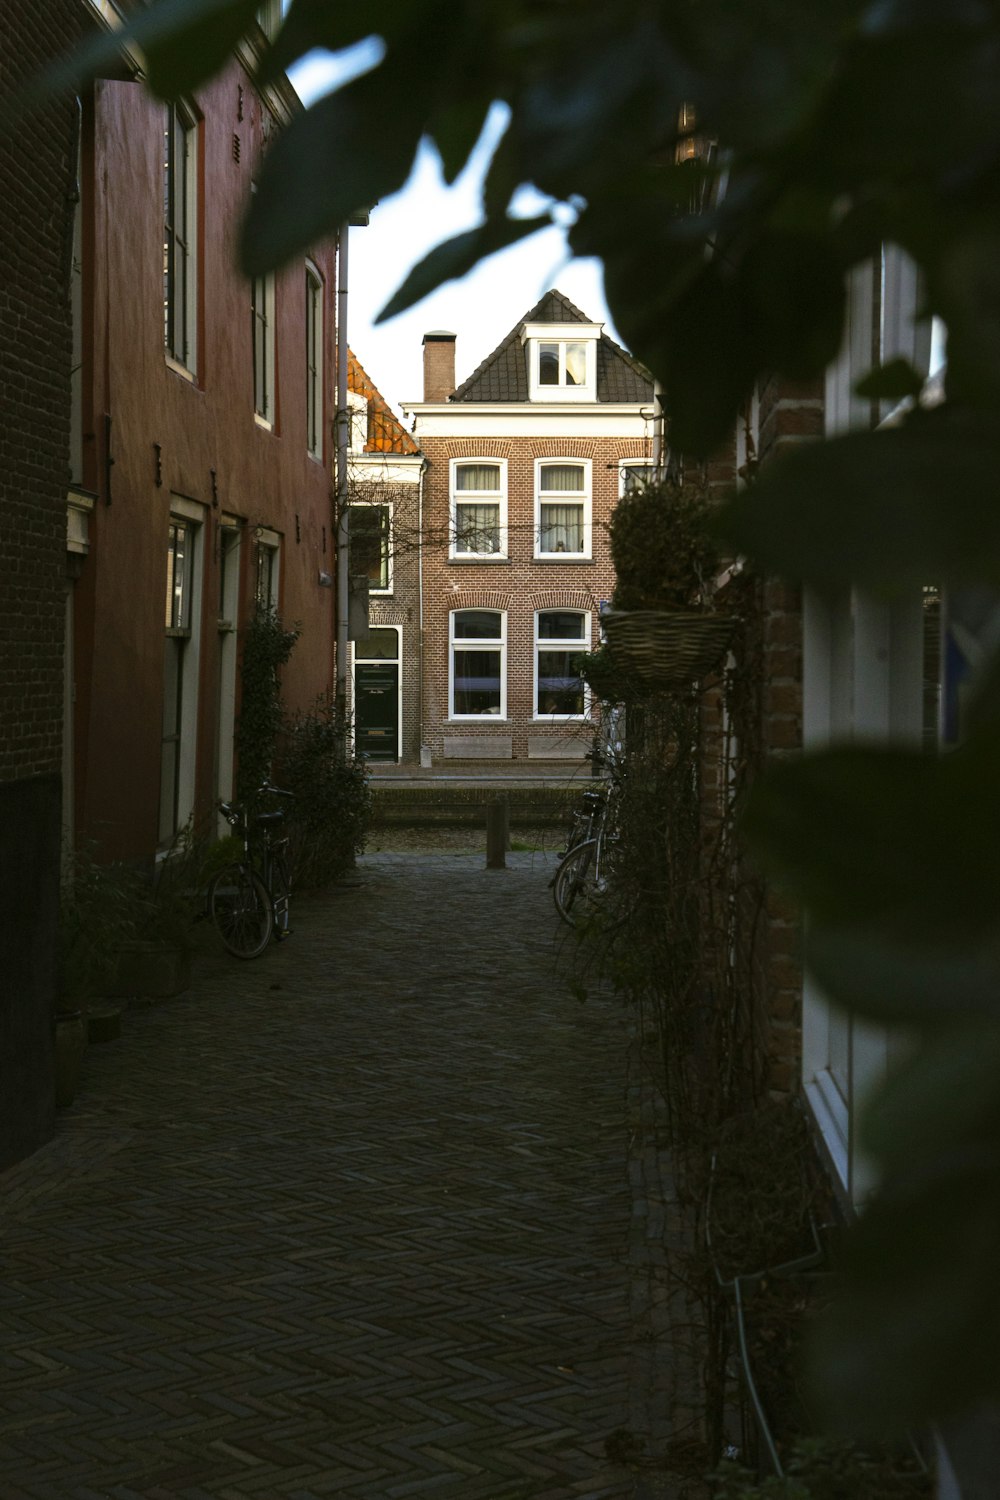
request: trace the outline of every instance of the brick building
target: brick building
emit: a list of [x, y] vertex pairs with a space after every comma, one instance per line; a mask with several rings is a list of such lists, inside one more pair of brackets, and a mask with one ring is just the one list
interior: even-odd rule
[[309, 707], [332, 683], [334, 541], [330, 508], [331, 423], [334, 383], [334, 253], [330, 247], [248, 284], [233, 263], [240, 216], [269, 140], [301, 105], [285, 78], [261, 90], [252, 82], [267, 43], [260, 27], [196, 97], [163, 106], [139, 82], [99, 79], [82, 97], [82, 137], [74, 253], [74, 307], [79, 358], [74, 390], [70, 543], [77, 560], [68, 654], [72, 691], [65, 755], [67, 824], [110, 857], [149, 862], [187, 824], [210, 827], [215, 798], [231, 793], [241, 628], [255, 607], [273, 608], [302, 631], [282, 680], [289, 706]]
[[358, 632], [351, 642], [348, 696], [357, 752], [376, 762], [419, 762], [421, 690], [421, 611], [420, 596], [423, 480], [424, 462], [418, 446], [349, 350], [348, 361], [348, 402], [349, 406], [348, 487], [351, 578], [367, 583], [369, 630]]
[[598, 644], [601, 603], [610, 599], [614, 584], [606, 522], [625, 484], [649, 471], [653, 437], [653, 384], [645, 370], [561, 293], [550, 290], [464, 382], [455, 386], [455, 335], [431, 332], [424, 339], [424, 401], [407, 407], [427, 465], [424, 511], [423, 609], [424, 615], [423, 747], [432, 762], [577, 762], [590, 747], [588, 699], [572, 659]]
[[[0, 408], [0, 516], [3, 532], [0, 599], [0, 906], [0, 1160], [0, 1169], [45, 1141], [52, 1129], [52, 1004], [59, 879], [64, 616], [66, 592], [66, 481], [70, 439], [70, 372], [72, 360], [70, 273], [78, 112], [73, 98], [61, 96], [5, 122], [0, 133]], [[76, 45], [88, 31], [88, 17], [78, 0], [57, 0], [41, 8], [27, 0], [9, 0], [0, 17], [0, 90], [9, 101], [52, 59]]]
[[[169, 108], [150, 98], [126, 46], [78, 95], [64, 93], [6, 120], [0, 138], [4, 214], [0, 234], [0, 451], [4, 584], [0, 597], [0, 887], [5, 917], [0, 929], [0, 1168], [32, 1151], [51, 1134], [53, 1119], [53, 1015], [61, 850], [65, 839], [148, 866], [190, 817], [211, 829], [214, 798], [232, 787], [240, 628], [259, 601], [303, 626], [283, 683], [289, 703], [305, 707], [331, 685], [334, 599], [320, 578], [334, 570], [330, 483], [335, 257], [331, 247], [250, 287], [233, 264], [238, 220], [268, 138], [301, 105], [285, 79], [260, 92], [252, 82], [267, 42], [260, 28], [216, 80]], [[8, 100], [54, 61], [117, 20], [108, 0], [11, 1], [0, 16], [0, 83]]]

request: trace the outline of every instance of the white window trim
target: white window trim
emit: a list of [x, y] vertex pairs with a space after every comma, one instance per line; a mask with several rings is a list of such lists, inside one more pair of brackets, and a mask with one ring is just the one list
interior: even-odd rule
[[[529, 399], [534, 402], [596, 402], [596, 352], [603, 325], [595, 324], [558, 323], [554, 324], [524, 324], [521, 337], [528, 347], [529, 379]], [[543, 385], [540, 380], [540, 347], [541, 343], [555, 343], [561, 346], [571, 343], [584, 343], [586, 356], [586, 379], [582, 385], [569, 386], [562, 382], [554, 385]], [[565, 350], [560, 349], [560, 373], [564, 372]]]
[[[479, 610], [474, 606], [465, 606], [449, 613], [448, 681], [449, 721], [494, 724], [505, 722], [507, 717], [507, 611], [490, 609]], [[500, 704], [498, 714], [459, 714], [455, 712], [454, 701], [455, 685], [454, 681], [455, 653], [456, 646], [461, 649], [476, 649], [500, 651]], [[471, 611], [495, 614], [500, 618], [500, 636], [496, 638], [478, 638], [456, 637], [455, 632], [456, 615]]]
[[254, 573], [254, 608], [260, 607], [256, 592], [257, 572], [257, 552], [259, 547], [265, 549], [273, 554], [273, 565], [270, 571], [271, 587], [266, 606], [269, 611], [276, 613], [280, 611], [281, 545], [281, 534], [266, 528], [257, 528], [254, 535], [254, 552], [252, 560]]
[[619, 460], [618, 493], [620, 499], [626, 494], [626, 471], [638, 468], [644, 468], [652, 471], [654, 466], [652, 458], [632, 458]]
[[[374, 597], [384, 597], [392, 594], [394, 590], [394, 502], [386, 500], [348, 502], [348, 510], [366, 510], [383, 509], [388, 512], [386, 575], [388, 584], [383, 588], [369, 585], [369, 596]], [[376, 628], [396, 628], [380, 625]]]
[[[183, 100], [167, 107], [167, 130], [170, 140], [164, 171], [172, 170], [172, 189], [176, 205], [178, 177], [183, 198], [186, 251], [182, 278], [178, 278], [175, 264], [171, 270], [164, 326], [164, 351], [167, 365], [190, 380], [195, 380], [198, 366], [199, 224], [199, 199], [200, 143], [198, 116]], [[185, 312], [183, 332], [184, 348], [181, 352], [171, 347], [174, 302], [182, 281]], [[183, 127], [184, 149], [183, 161], [178, 162], [173, 155], [173, 124], [175, 117]], [[171, 235], [177, 234], [177, 224], [171, 222]], [[172, 217], [176, 220], [176, 207]]]
[[202, 626], [204, 571], [205, 511], [203, 507], [176, 495], [171, 495], [170, 521], [185, 523], [188, 528], [191, 551], [191, 565], [189, 574], [190, 612], [181, 696], [180, 722], [181, 730], [177, 753], [177, 807], [175, 832], [163, 847], [168, 847], [179, 830], [183, 829], [194, 812], [196, 783], [196, 749], [198, 737], [199, 691], [202, 660]]
[[[467, 456], [450, 460], [449, 469], [449, 559], [503, 562], [508, 559], [508, 460], [491, 457]], [[497, 503], [499, 511], [499, 551], [493, 552], [459, 551], [457, 513], [459, 503], [482, 504]], [[457, 472], [460, 467], [473, 464], [496, 466], [499, 471], [499, 490], [493, 491], [457, 491]]]
[[[274, 431], [276, 417], [275, 280], [272, 272], [254, 279], [251, 284], [251, 319], [255, 422], [268, 431]], [[258, 355], [260, 362], [264, 391], [262, 396], [258, 381]], [[263, 349], [258, 349], [258, 338], [264, 338]], [[257, 312], [262, 301], [263, 317]]]
[[[563, 650], [575, 650], [579, 655], [589, 651], [592, 638], [592, 617], [591, 612], [568, 607], [555, 607], [535, 611], [533, 621], [533, 642], [532, 721], [538, 723], [578, 723], [587, 721], [591, 715], [591, 694], [584, 682], [584, 707], [580, 714], [539, 713], [538, 706], [539, 672], [539, 654], [542, 649]], [[546, 638], [542, 640], [539, 636], [539, 620], [542, 615], [551, 613], [572, 613], [583, 617], [584, 623], [583, 636], [574, 639], [558, 638]]]
[[[314, 263], [307, 260], [305, 266], [306, 280], [306, 439], [307, 453], [322, 463], [324, 450], [324, 432], [323, 428], [324, 390], [325, 308], [323, 278]], [[309, 357], [310, 345], [313, 351], [314, 366], [310, 365]]]
[[[554, 456], [535, 460], [534, 485], [534, 558], [559, 561], [592, 560], [592, 461], [568, 456], [564, 457]], [[579, 552], [553, 552], [541, 551], [541, 515], [542, 503], [541, 476], [545, 467], [574, 466], [582, 469], [584, 476], [584, 489], [579, 492], [563, 492], [553, 491], [545, 493], [545, 504], [582, 504], [583, 513], [582, 530], [583, 550]], [[560, 493], [566, 497], [560, 502]]]

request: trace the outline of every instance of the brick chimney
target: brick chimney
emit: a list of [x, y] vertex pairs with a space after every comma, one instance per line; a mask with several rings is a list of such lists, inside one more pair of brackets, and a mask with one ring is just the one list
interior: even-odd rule
[[443, 330], [436, 330], [425, 333], [423, 340], [424, 402], [444, 402], [456, 389], [455, 368], [455, 352], [456, 334]]

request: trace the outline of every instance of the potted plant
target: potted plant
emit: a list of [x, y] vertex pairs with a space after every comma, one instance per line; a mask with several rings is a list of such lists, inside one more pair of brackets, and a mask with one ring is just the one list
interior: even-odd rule
[[663, 482], [632, 490], [620, 499], [608, 529], [616, 575], [613, 608], [601, 618], [618, 667], [660, 690], [685, 687], [715, 667], [734, 633], [736, 618], [713, 611], [711, 601], [720, 559], [710, 528], [711, 502], [704, 488]]

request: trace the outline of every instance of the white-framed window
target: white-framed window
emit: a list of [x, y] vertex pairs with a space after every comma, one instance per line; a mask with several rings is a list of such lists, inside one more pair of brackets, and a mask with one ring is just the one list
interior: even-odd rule
[[623, 496], [644, 487], [654, 481], [655, 471], [653, 464], [647, 459], [623, 460], [620, 465], [619, 476], [619, 494]]
[[520, 334], [527, 351], [530, 400], [551, 402], [597, 401], [597, 349], [602, 329], [600, 324], [538, 324], [524, 324]]
[[367, 575], [369, 581], [369, 593], [383, 594], [392, 592], [392, 506], [387, 503], [361, 503], [348, 506], [349, 572], [351, 576]]
[[449, 634], [449, 714], [452, 719], [487, 720], [506, 717], [506, 612], [486, 609], [466, 609], [451, 612]]
[[197, 371], [198, 228], [198, 122], [191, 108], [179, 101], [167, 106], [164, 133], [163, 201], [164, 211], [163, 259], [164, 339], [167, 356], [192, 374]]
[[306, 405], [307, 451], [314, 458], [323, 460], [323, 405], [324, 387], [323, 376], [324, 318], [323, 281], [317, 269], [311, 263], [307, 263], [305, 274], [306, 361]]
[[161, 847], [168, 846], [192, 814], [194, 803], [194, 747], [196, 742], [201, 613], [200, 606], [202, 572], [200, 508], [177, 499], [179, 511], [170, 515], [166, 542], [164, 667], [161, 731], [161, 753], [158, 840]]
[[451, 463], [451, 557], [504, 557], [507, 550], [507, 460], [453, 459]]
[[254, 377], [254, 403], [256, 419], [262, 424], [272, 428], [275, 424], [276, 407], [275, 392], [275, 282], [273, 274], [253, 278], [251, 285], [251, 313]]
[[254, 600], [257, 611], [263, 613], [275, 613], [279, 611], [280, 589], [280, 536], [275, 532], [261, 528], [256, 533], [254, 547]]
[[556, 459], [536, 460], [536, 557], [587, 558], [591, 552], [591, 462]]
[[535, 612], [534, 643], [534, 717], [538, 719], [576, 720], [586, 718], [587, 702], [586, 684], [574, 665], [576, 658], [588, 649], [590, 633], [590, 618], [587, 612], [567, 609], [553, 609]]

